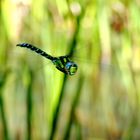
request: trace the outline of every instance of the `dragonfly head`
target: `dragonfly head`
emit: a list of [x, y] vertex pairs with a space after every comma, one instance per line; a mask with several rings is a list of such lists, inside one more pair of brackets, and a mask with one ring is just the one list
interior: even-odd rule
[[65, 69], [69, 75], [74, 75], [77, 71], [78, 67], [77, 64], [71, 61], [67, 62], [65, 65]]

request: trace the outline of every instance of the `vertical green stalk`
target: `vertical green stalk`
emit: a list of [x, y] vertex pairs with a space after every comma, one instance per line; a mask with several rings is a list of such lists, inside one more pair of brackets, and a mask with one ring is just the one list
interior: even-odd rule
[[[53, 140], [55, 133], [58, 120], [60, 110], [62, 101], [63, 99], [65, 86], [67, 82], [68, 77], [69, 76], [65, 75], [63, 81], [63, 83], [60, 95], [58, 101], [58, 103], [54, 112], [54, 113], [53, 117], [54, 115], [52, 122], [52, 126], [50, 134], [49, 140]], [[75, 31], [70, 44], [68, 48], [70, 48], [70, 50], [69, 54], [72, 58], [75, 49], [77, 45], [78, 41], [77, 43], [77, 38], [79, 31], [80, 27], [80, 23], [83, 16], [83, 12], [82, 10], [81, 15], [79, 15], [76, 19], [77, 23]]]
[[[2, 95], [3, 91], [3, 87], [6, 81], [6, 79], [8, 75], [9, 74], [5, 71], [0, 71], [0, 75], [1, 73], [0, 78], [0, 112], [2, 120], [3, 132], [3, 138], [6, 140], [10, 139], [9, 138], [9, 136], [8, 131], [6, 118], [5, 111], [4, 103]], [[6, 35], [3, 21], [2, 12], [2, 3], [0, 0], [0, 25], [1, 23], [0, 28], [1, 35], [0, 33], [0, 39], [1, 45], [5, 44], [5, 42], [4, 42], [7, 36]], [[1, 68], [3, 68], [3, 64], [5, 64], [4, 61], [6, 59], [2, 59], [4, 58], [0, 56], [0, 61], [1, 65], [0, 63]], [[1, 48], [1, 53], [0, 55], [4, 53], [3, 48], [2, 50], [2, 46], [0, 46]]]
[[69, 121], [68, 122], [64, 136], [64, 140], [68, 140], [70, 135], [71, 128], [74, 116], [76, 106], [79, 100], [81, 93], [81, 91], [84, 79], [82, 75], [81, 75], [79, 79], [78, 86], [75, 96], [73, 100], [71, 109], [70, 114]]
[[61, 103], [63, 98], [64, 92], [65, 84], [67, 80], [67, 75], [64, 75], [63, 83], [61, 91], [59, 98], [58, 103], [54, 112], [54, 113], [53, 117], [54, 115], [52, 123], [52, 127], [49, 140], [53, 140], [55, 133], [58, 119], [59, 115], [59, 111], [61, 107]]
[[26, 99], [27, 103], [27, 140], [31, 140], [32, 128], [31, 126], [32, 122], [32, 88], [33, 78], [33, 74], [32, 70], [29, 71], [30, 77], [30, 79], [27, 91], [27, 101]]
[[2, 95], [3, 86], [6, 80], [7, 74], [3, 75], [5, 76], [2, 76], [1, 80], [2, 79], [0, 82], [0, 112], [2, 120], [3, 130], [3, 132], [4, 136], [3, 134], [4, 138], [3, 136], [4, 140], [9, 140], [9, 137], [7, 125], [6, 117], [4, 107], [5, 109], [3, 100]]

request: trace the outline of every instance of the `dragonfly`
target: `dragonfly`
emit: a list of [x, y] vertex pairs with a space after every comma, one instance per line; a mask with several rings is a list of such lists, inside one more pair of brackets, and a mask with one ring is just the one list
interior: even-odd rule
[[[49, 54], [37, 47], [31, 44], [27, 43], [20, 43], [16, 45], [16, 46], [29, 49], [34, 52], [50, 60], [57, 69], [58, 70], [63, 73], [71, 76], [75, 75], [77, 73], [78, 67], [77, 63], [75, 63], [75, 61], [72, 61], [71, 54], [69, 54], [61, 56], [56, 57]], [[106, 71], [114, 71], [114, 69], [113, 65], [108, 64], [104, 63], [101, 63], [101, 69], [101, 70]], [[79, 56], [79, 52], [77, 57], [77, 55], [73, 57], [74, 59], [75, 60], [79, 61], [83, 61], [87, 64], [88, 63], [92, 63], [91, 61], [92, 61], [91, 59], [90, 61], [90, 62], [86, 62], [89, 60], [80, 60], [81, 56]], [[93, 62], [95, 64], [100, 64], [100, 62], [97, 61], [99, 60], [95, 60], [95, 62], [93, 58]], [[81, 62], [79, 62], [80, 67], [81, 66]]]
[[15, 45], [17, 46], [29, 49], [32, 51], [33, 51], [38, 54], [50, 60], [55, 66], [58, 70], [66, 74], [71, 76], [76, 74], [78, 67], [78, 65], [70, 59], [70, 56], [68, 55], [56, 57], [52, 56], [44, 51], [31, 44], [27, 43], [22, 43]]

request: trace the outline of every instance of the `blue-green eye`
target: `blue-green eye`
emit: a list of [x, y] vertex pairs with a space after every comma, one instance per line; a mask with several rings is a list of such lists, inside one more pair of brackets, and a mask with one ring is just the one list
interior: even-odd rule
[[65, 66], [65, 68], [67, 71], [69, 75], [74, 75], [76, 72], [78, 68], [77, 64], [73, 62], [67, 62]]

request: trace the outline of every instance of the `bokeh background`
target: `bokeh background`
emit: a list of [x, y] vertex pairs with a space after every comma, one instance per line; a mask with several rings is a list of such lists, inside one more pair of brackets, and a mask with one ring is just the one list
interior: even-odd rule
[[[76, 0], [24, 0], [0, 0], [0, 140], [15, 140], [69, 140], [139, 140], [140, 138], [140, 47], [140, 0]], [[44, 50], [53, 56], [61, 56], [73, 51], [73, 56], [72, 60], [78, 64], [78, 72], [73, 76], [69, 76], [62, 73], [56, 69], [50, 61], [24, 48], [16, 47], [16, 43], [28, 42]]]

